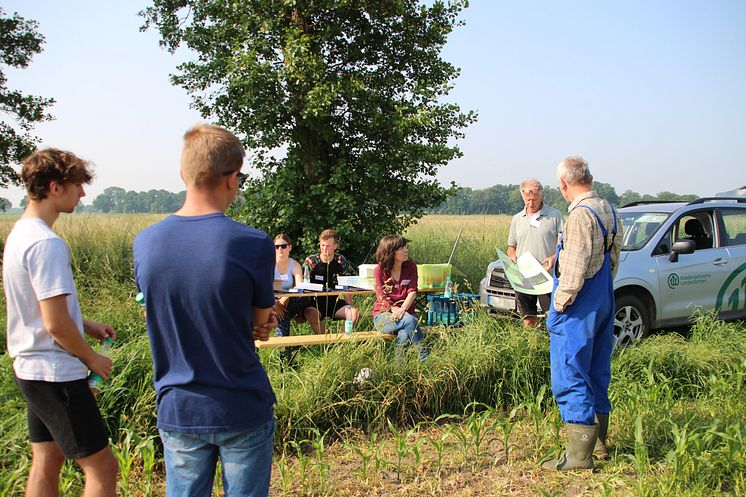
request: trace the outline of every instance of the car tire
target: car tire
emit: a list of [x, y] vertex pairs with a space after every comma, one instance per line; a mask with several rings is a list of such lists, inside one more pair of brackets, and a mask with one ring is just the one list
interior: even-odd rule
[[617, 339], [617, 346], [626, 346], [634, 344], [647, 337], [650, 332], [650, 319], [648, 309], [638, 297], [630, 294], [625, 294], [616, 298], [614, 320], [614, 334]]

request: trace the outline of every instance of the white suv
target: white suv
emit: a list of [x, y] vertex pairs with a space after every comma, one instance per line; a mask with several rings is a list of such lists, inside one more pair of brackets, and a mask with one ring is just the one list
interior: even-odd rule
[[[619, 270], [614, 281], [616, 302], [615, 333], [621, 346], [644, 338], [653, 329], [688, 324], [696, 311], [717, 309], [718, 317], [725, 320], [746, 318], [746, 197], [708, 197], [687, 203], [677, 202], [637, 202], [618, 209], [624, 228], [624, 235]], [[480, 284], [480, 303], [493, 311], [515, 311], [514, 293], [504, 276], [501, 263], [494, 261], [488, 267], [486, 278]]]

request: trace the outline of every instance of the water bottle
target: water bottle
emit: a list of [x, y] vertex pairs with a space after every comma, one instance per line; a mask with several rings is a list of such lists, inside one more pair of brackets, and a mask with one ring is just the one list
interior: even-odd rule
[[349, 307], [345, 311], [345, 317], [344, 330], [345, 334], [349, 335], [353, 332], [353, 328], [352, 311]]
[[442, 295], [446, 298], [451, 298], [453, 295], [453, 287], [450, 275], [449, 277], [447, 277], [447, 278], [444, 290], [444, 295]]
[[[101, 383], [103, 382], [103, 378], [99, 375], [93, 372], [91, 372], [88, 377], [88, 384], [91, 391], [95, 396], [101, 393]], [[109, 357], [111, 347], [113, 343], [113, 339], [109, 337], [104, 339], [103, 343], [98, 353], [104, 356]]]
[[305, 267], [304, 268], [303, 279], [304, 283], [310, 283], [310, 270], [308, 266], [307, 266]]

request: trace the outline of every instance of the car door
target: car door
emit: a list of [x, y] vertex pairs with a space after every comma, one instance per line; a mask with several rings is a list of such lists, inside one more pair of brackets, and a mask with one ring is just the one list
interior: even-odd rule
[[732, 208], [724, 208], [719, 210], [723, 244], [726, 248], [731, 262], [728, 266], [730, 271], [724, 283], [718, 291], [716, 304], [721, 311], [722, 316], [727, 319], [746, 316], [746, 208]]
[[[663, 321], [680, 320], [690, 317], [698, 308], [707, 311], [715, 308], [717, 300], [718, 292], [732, 271], [729, 263], [730, 259], [727, 248], [719, 246], [719, 239], [715, 223], [714, 210], [705, 210], [691, 211], [679, 216], [672, 226], [667, 236], [672, 240], [694, 239], [698, 248], [691, 254], [680, 254], [676, 262], [671, 262], [668, 257], [655, 257], [658, 267], [661, 311], [660, 316]], [[697, 230], [692, 229], [698, 226]]]

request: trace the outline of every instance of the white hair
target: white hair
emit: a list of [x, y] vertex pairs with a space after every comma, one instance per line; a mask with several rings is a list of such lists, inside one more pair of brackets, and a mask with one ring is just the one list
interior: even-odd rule
[[543, 186], [541, 182], [537, 179], [533, 178], [530, 178], [523, 181], [520, 185], [519, 190], [523, 193], [524, 189], [531, 186], [535, 186], [538, 192], [539, 199], [543, 200], [544, 194]]
[[537, 179], [533, 178], [531, 178], [524, 180], [520, 185], [520, 189], [522, 190], [527, 186], [531, 185], [535, 185], [539, 191], [543, 191], [543, 186], [541, 182]]
[[582, 156], [572, 156], [563, 160], [557, 167], [557, 177], [565, 180], [570, 185], [586, 184], [591, 184], [593, 179], [589, 169], [588, 163]]

